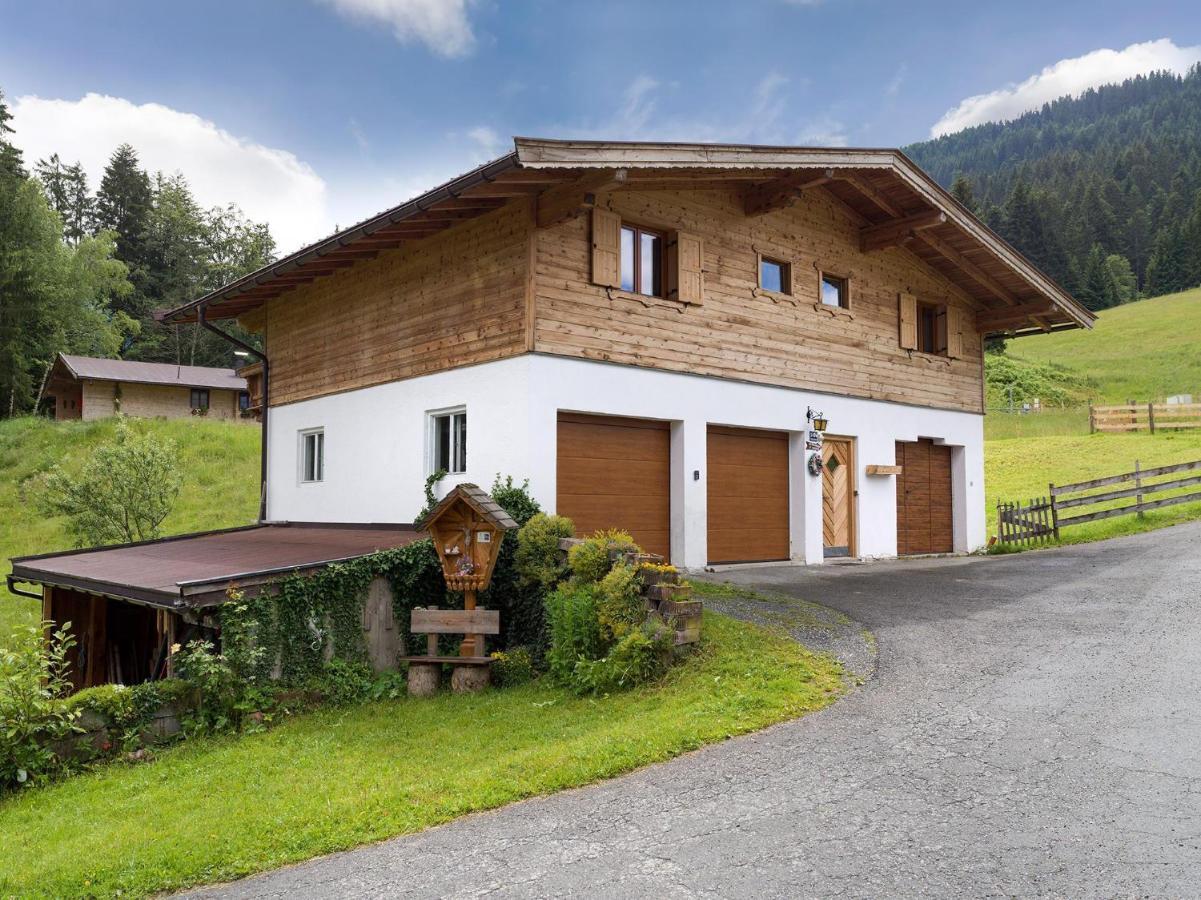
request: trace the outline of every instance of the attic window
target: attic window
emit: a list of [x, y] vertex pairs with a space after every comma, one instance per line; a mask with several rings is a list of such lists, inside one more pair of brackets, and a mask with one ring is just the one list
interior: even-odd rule
[[657, 297], [663, 297], [663, 257], [664, 237], [661, 233], [624, 224], [621, 229], [621, 290]]
[[821, 303], [826, 306], [844, 308], [849, 308], [849, 295], [847, 279], [823, 273], [821, 279]]
[[759, 274], [760, 288], [767, 291], [784, 294], [791, 294], [791, 268], [790, 264], [766, 257], [760, 257]]
[[947, 355], [947, 307], [943, 305], [924, 303], [918, 303], [917, 349], [921, 352], [936, 355]]

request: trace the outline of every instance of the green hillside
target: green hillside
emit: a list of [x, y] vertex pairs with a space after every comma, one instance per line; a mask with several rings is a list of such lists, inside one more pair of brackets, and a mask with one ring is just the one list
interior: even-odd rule
[[1048, 405], [1097, 403], [1124, 403], [1128, 400], [1160, 400], [1172, 394], [1192, 394], [1201, 400], [1201, 288], [1102, 310], [1094, 329], [1032, 336], [1011, 342], [1003, 355], [988, 357], [988, 406], [1004, 406], [1007, 386], [1014, 382], [1017, 401], [1038, 397]]
[[[165, 524], [165, 533], [172, 534], [246, 524], [256, 520], [259, 470], [259, 429], [248, 425], [190, 420], [129, 420], [135, 430], [150, 430], [177, 443], [185, 480], [176, 507]], [[113, 437], [115, 420], [55, 423], [41, 418], [19, 418], [0, 422], [0, 566], [4, 575], [8, 575], [10, 557], [66, 549], [72, 546], [61, 519], [41, 517], [34, 507], [29, 492], [30, 479], [59, 462], [68, 468], [78, 465], [100, 443]], [[12, 595], [0, 587], [0, 640], [7, 636], [14, 625], [35, 623], [39, 614], [36, 602]]]

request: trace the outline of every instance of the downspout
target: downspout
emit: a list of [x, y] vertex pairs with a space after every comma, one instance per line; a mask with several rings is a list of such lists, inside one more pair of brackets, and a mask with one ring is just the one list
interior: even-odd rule
[[203, 304], [198, 307], [198, 322], [202, 327], [256, 358], [262, 366], [261, 449], [260, 498], [259, 521], [265, 523], [267, 516], [269, 393], [269, 365], [267, 356], [262, 352], [232, 335], [218, 328], [208, 321], [206, 317], [207, 304]]

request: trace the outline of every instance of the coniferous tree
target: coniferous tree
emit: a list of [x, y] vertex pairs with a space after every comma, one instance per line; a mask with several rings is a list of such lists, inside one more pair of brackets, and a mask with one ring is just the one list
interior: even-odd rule
[[64, 165], [56, 153], [35, 165], [35, 173], [43, 185], [49, 204], [62, 218], [64, 238], [72, 245], [77, 245], [82, 238], [91, 232], [94, 202], [88, 191], [87, 176], [79, 162], [69, 166]]
[[148, 276], [147, 267], [146, 235], [152, 206], [151, 182], [146, 172], [140, 168], [137, 154], [129, 144], [122, 144], [112, 155], [103, 175], [96, 199], [96, 222], [99, 227], [116, 233], [117, 255], [129, 268], [134, 290], [125, 301], [114, 306], [136, 319], [144, 318], [153, 307], [146, 289]]
[[907, 152], [940, 182], [952, 186], [967, 181], [984, 220], [1071, 291], [1081, 287], [1091, 274], [1095, 291], [1099, 276], [1092, 257], [1094, 245], [1128, 260], [1136, 281], [1136, 293], [1153, 294], [1201, 285], [1201, 238], [1190, 225], [1201, 181], [1201, 66], [1194, 66], [1185, 76], [1160, 71], [1053, 101], [1010, 122], [988, 123], [907, 148]]

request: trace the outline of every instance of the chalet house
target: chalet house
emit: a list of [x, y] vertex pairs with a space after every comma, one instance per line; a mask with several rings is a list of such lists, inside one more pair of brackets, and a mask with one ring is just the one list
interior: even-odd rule
[[202, 415], [219, 419], [238, 419], [250, 404], [246, 380], [229, 369], [96, 358], [59, 354], [53, 365], [43, 394], [42, 405], [50, 417], [59, 420], [75, 419], [92, 420], [123, 414], [136, 417], [177, 418]]
[[[526, 478], [543, 508], [571, 517], [579, 534], [609, 527], [627, 528], [644, 547], [690, 569], [711, 564], [967, 552], [985, 543], [983, 342], [988, 335], [1016, 336], [1092, 325], [1093, 315], [972, 215], [898, 150], [516, 140], [514, 152], [172, 311], [167, 321], [197, 321], [254, 356], [252, 401], [264, 425], [261, 524], [247, 529], [120, 547], [15, 559], [9, 587], [42, 600], [45, 619], [83, 621], [89, 684], [131, 670], [154, 673], [163, 665], [161, 649], [202, 623], [229, 583], [267, 591], [273, 578], [410, 541], [427, 477], [442, 470], [441, 492], [460, 482], [488, 485], [497, 473]], [[218, 324], [231, 319], [262, 337], [262, 351], [240, 342]], [[40, 595], [13, 585], [40, 585]]]
[[[540, 504], [574, 520], [579, 531], [624, 526], [647, 548], [685, 566], [790, 559], [815, 564], [832, 555], [875, 557], [973, 550], [985, 542], [983, 463], [983, 338], [1092, 325], [1093, 316], [897, 151], [516, 139], [515, 152], [173, 311], [168, 321], [233, 319], [264, 338], [270, 380], [266, 519], [361, 523], [412, 521], [428, 474], [445, 469], [443, 488], [466, 479], [487, 485], [496, 472], [527, 478]], [[823, 449], [806, 449], [811, 410], [826, 420]]]

